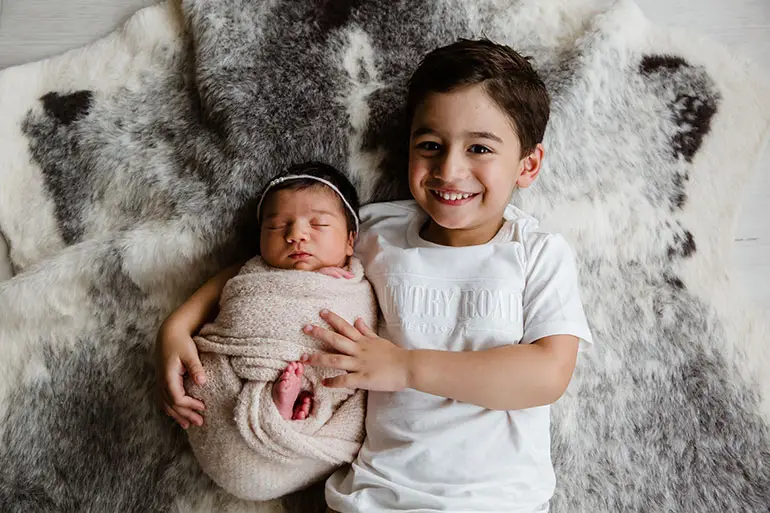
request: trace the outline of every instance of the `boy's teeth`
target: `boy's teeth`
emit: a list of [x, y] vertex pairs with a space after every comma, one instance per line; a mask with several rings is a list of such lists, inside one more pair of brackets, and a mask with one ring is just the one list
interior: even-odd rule
[[466, 199], [472, 195], [469, 193], [449, 193], [441, 192], [437, 191], [437, 194], [443, 199], [452, 201], [460, 199]]

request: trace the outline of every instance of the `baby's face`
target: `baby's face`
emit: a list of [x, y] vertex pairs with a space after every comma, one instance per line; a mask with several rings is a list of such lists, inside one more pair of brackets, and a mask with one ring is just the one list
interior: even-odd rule
[[347, 258], [353, 254], [354, 235], [348, 232], [344, 207], [336, 193], [324, 186], [296, 190], [284, 189], [269, 193], [263, 204], [260, 238], [261, 255], [266, 264], [276, 268], [312, 271], [331, 266], [340, 267], [345, 265]]

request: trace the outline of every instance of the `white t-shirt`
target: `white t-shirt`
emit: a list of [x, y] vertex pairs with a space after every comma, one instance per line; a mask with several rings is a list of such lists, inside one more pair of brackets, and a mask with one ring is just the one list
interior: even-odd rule
[[[409, 349], [480, 350], [517, 343], [530, 343], [549, 335], [566, 334], [580, 337], [581, 348], [592, 341], [580, 297], [574, 260], [568, 244], [561, 236], [537, 231], [537, 221], [512, 206], [505, 211], [506, 223], [489, 243], [470, 247], [444, 247], [423, 240], [418, 233], [428, 217], [413, 201], [371, 204], [362, 209], [362, 234], [356, 247], [379, 301], [382, 313], [379, 335]], [[369, 392], [366, 422], [366, 440], [354, 464], [335, 473], [326, 484], [326, 496], [329, 507], [341, 513], [430, 512], [476, 513], [485, 512], [504, 513], [546, 511], [556, 483], [550, 456], [549, 406], [513, 411], [497, 411], [409, 389], [395, 393]]]

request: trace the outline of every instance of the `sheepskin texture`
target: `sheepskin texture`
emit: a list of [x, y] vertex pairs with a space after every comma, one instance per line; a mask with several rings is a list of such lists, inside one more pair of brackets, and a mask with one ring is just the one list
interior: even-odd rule
[[186, 379], [187, 394], [204, 401], [204, 425], [189, 427], [188, 439], [201, 468], [220, 486], [235, 496], [247, 500], [270, 500], [300, 490], [329, 476], [334, 470], [353, 461], [364, 439], [366, 391], [323, 387], [323, 380], [341, 375], [343, 371], [307, 366], [301, 377], [302, 389], [313, 394], [313, 404], [308, 418], [301, 420], [283, 419], [273, 400], [273, 388], [290, 362], [298, 361], [302, 355], [332, 351], [327, 345], [303, 332], [303, 326], [318, 321], [318, 313], [326, 307], [352, 323], [359, 317], [369, 326], [377, 325], [377, 303], [371, 285], [365, 280], [362, 263], [355, 257], [348, 266], [355, 277], [338, 279], [320, 273], [271, 268], [258, 256], [248, 261], [223, 289], [216, 321], [204, 325], [195, 340], [207, 378], [205, 385], [197, 385]]
[[552, 95], [552, 118], [545, 137], [546, 163], [535, 186], [514, 197], [516, 204], [571, 241], [577, 256], [584, 302], [597, 347], [581, 357], [569, 390], [553, 408], [553, 456], [558, 482], [552, 512], [768, 512], [770, 505], [770, 373], [767, 326], [737, 294], [728, 270], [734, 220], [742, 187], [767, 140], [770, 117], [770, 83], [753, 65], [698, 37], [651, 25], [632, 2], [624, 0], [338, 0], [176, 0], [139, 11], [122, 29], [79, 51], [0, 72], [0, 223], [14, 277], [0, 285], [0, 511], [322, 512], [319, 488], [279, 501], [248, 503], [235, 500], [213, 484], [198, 467], [181, 429], [159, 411], [154, 396], [154, 338], [161, 320], [217, 269], [254, 251], [254, 197], [268, 177], [294, 161], [322, 160], [345, 169], [366, 200], [404, 197], [405, 143], [403, 116], [405, 81], [426, 51], [461, 37], [487, 37], [509, 44], [533, 58]]

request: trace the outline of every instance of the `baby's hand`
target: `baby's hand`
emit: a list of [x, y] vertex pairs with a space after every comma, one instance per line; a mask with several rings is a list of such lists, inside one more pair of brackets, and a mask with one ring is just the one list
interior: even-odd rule
[[196, 384], [205, 384], [205, 374], [198, 355], [197, 347], [189, 334], [161, 329], [158, 335], [156, 353], [157, 382], [163, 409], [170, 416], [186, 430], [191, 423], [199, 426], [203, 424], [203, 418], [199, 412], [205, 410], [205, 405], [200, 401], [186, 394], [183, 383], [184, 374], [188, 373]]
[[351, 272], [343, 268], [339, 267], [333, 267], [325, 267], [317, 270], [317, 272], [336, 278], [341, 278], [352, 279], [355, 275]]

